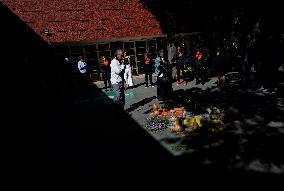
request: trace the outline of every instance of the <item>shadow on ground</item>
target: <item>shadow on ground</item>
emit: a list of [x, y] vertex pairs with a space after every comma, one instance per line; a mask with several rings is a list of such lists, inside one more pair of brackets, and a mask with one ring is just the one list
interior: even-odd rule
[[230, 123], [229, 127], [222, 132], [214, 134], [204, 134], [197, 136], [182, 137], [178, 140], [166, 140], [168, 141], [179, 142], [189, 152], [180, 157], [188, 158], [187, 156], [199, 158], [199, 162], [201, 166], [206, 166], [210, 168], [233, 170], [240, 170], [244, 172], [252, 172], [283, 175], [284, 171], [284, 114], [283, 81], [279, 82], [277, 92], [273, 94], [265, 92], [249, 89], [242, 89], [238, 80], [238, 74], [231, 74], [226, 76], [228, 80], [226, 86], [222, 88], [216, 87], [211, 89], [203, 90], [199, 88], [194, 88], [185, 91], [179, 90], [174, 92], [176, 98], [173, 104], [168, 103], [169, 107], [178, 105], [187, 107], [187, 111], [194, 111], [198, 114], [202, 113], [203, 109], [211, 106], [216, 107], [225, 112], [225, 123]]
[[[21, 91], [21, 96], [18, 96], [18, 101], [25, 104], [16, 106], [19, 116], [13, 115], [13, 120], [21, 122], [20, 127], [25, 126], [22, 121], [27, 121], [27, 127], [34, 126], [36, 130], [31, 133], [27, 132], [29, 128], [20, 131], [25, 140], [18, 144], [21, 148], [27, 140], [31, 140], [32, 144], [24, 148], [25, 154], [17, 158], [21, 159], [25, 156], [29, 156], [26, 149], [37, 145], [36, 137], [40, 137], [40, 161], [37, 156], [28, 160], [32, 165], [22, 164], [27, 168], [21, 175], [20, 179], [31, 184], [39, 184], [38, 188], [71, 190], [100, 188], [99, 190], [110, 188], [134, 190], [140, 188], [156, 188], [172, 188], [183, 187], [182, 182], [187, 180], [191, 186], [195, 185], [201, 187], [200, 182], [213, 182], [222, 178], [234, 182], [237, 177], [239, 182], [252, 176], [251, 172], [239, 171], [227, 168], [235, 163], [230, 160], [251, 161], [255, 158], [261, 160], [274, 161], [276, 166], [283, 159], [280, 150], [283, 145], [282, 127], [271, 127], [267, 124], [272, 120], [276, 120], [271, 110], [279, 114], [277, 120], [283, 120], [283, 112], [274, 107], [276, 100], [273, 96], [268, 98], [257, 97], [244, 93], [239, 94], [240, 98], [226, 96], [221, 92], [205, 92], [211, 94], [210, 99], [203, 92], [193, 91], [192, 94], [197, 96], [204, 104], [208, 103], [215, 104], [225, 102], [220, 107], [236, 107], [234, 119], [239, 119], [240, 123], [245, 123], [241, 116], [250, 119], [257, 111], [264, 115], [262, 123], [267, 125], [260, 129], [255, 125], [248, 124], [240, 129], [232, 129], [219, 138], [219, 142], [224, 139], [225, 145], [209, 149], [201, 146], [198, 153], [177, 158], [172, 156], [163, 148], [126, 113], [115, 108], [112, 102], [96, 86], [91, 86], [88, 94], [83, 97], [78, 92], [78, 85], [67, 87], [71, 89], [64, 89], [64, 81], [62, 76], [61, 63], [56, 62], [52, 47], [40, 37], [0, 2], [1, 25], [6, 26], [1, 32], [1, 60], [16, 66], [28, 66], [22, 81], [28, 77], [32, 77], [32, 83], [25, 83], [16, 91]], [[252, 100], [251, 107], [237, 101], [243, 99]], [[31, 171], [31, 166], [36, 166], [37, 170], [31, 177], [25, 174]], [[259, 175], [266, 179], [271, 178], [269, 173]], [[207, 159], [211, 162], [210, 167], [201, 162]], [[265, 110], [259, 110], [259, 106], [265, 104]], [[228, 96], [237, 92], [228, 90]], [[34, 133], [40, 129], [40, 136]], [[16, 120], [18, 116], [26, 120]], [[241, 158], [233, 158], [237, 153]], [[28, 107], [32, 112], [25, 112]], [[236, 133], [242, 130], [246, 133]], [[15, 87], [16, 82], [10, 86]], [[30, 92], [28, 87], [33, 88]]]
[[156, 98], [156, 96], [151, 96], [153, 97], [146, 98], [138, 102], [131, 105], [130, 106], [129, 108], [124, 111], [129, 112], [131, 112], [135, 110], [141, 106], [143, 106], [148, 103], [152, 101], [152, 100]]

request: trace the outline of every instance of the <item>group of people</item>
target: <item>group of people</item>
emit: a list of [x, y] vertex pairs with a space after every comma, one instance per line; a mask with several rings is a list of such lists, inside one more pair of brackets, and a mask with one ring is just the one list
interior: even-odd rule
[[102, 56], [102, 62], [100, 70], [101, 72], [101, 78], [103, 79], [104, 83], [104, 87], [107, 92], [107, 88], [113, 89], [113, 90], [115, 94], [115, 101], [118, 106], [123, 109], [125, 104], [125, 92], [124, 94], [125, 89], [132, 87], [134, 85], [133, 81], [132, 72], [132, 68], [130, 60], [130, 57], [121, 49], [119, 49], [115, 51], [114, 56], [112, 59]]
[[[112, 88], [111, 81], [111, 58], [107, 58], [106, 56], [102, 56], [101, 60], [100, 71], [100, 76], [101, 78], [104, 82], [104, 88], [107, 92], [107, 90]], [[125, 89], [132, 87], [134, 85], [133, 81], [132, 72], [132, 68], [130, 60], [130, 56], [128, 56], [126, 52], [124, 52], [121, 60], [120, 61], [121, 65], [126, 68], [125, 69], [123, 75], [123, 80]], [[114, 58], [116, 57], [115, 55]]]
[[[205, 84], [205, 63], [204, 54], [199, 50], [196, 51], [193, 59], [185, 54], [184, 47], [178, 46], [176, 54], [171, 61], [169, 60], [167, 52], [165, 49], [160, 50], [156, 58], [152, 56], [149, 52], [145, 52], [143, 66], [145, 77], [145, 88], [157, 86], [157, 96], [158, 100], [163, 101], [169, 100], [173, 94], [172, 83], [174, 79], [172, 73], [173, 67], [176, 67], [176, 83], [177, 85], [181, 84], [181, 77], [183, 77], [183, 82], [186, 86], [190, 80], [190, 78], [195, 77], [197, 85], [200, 83]], [[104, 88], [107, 92], [108, 89], [113, 89], [115, 96], [115, 101], [119, 107], [124, 108], [125, 102], [124, 90], [133, 86], [132, 68], [130, 58], [124, 50], [119, 49], [114, 52], [113, 58], [108, 58], [102, 55], [100, 69], [100, 76], [104, 83]], [[87, 64], [82, 56], [81, 56], [77, 66], [81, 76], [81, 80], [86, 82], [87, 76]], [[194, 67], [194, 74], [192, 71]]]
[[[178, 85], [182, 84], [187, 85], [194, 77], [196, 80], [196, 84], [201, 84], [199, 83], [205, 84], [206, 80], [206, 72], [207, 66], [205, 62], [205, 58], [204, 53], [200, 50], [196, 50], [193, 55], [186, 55], [185, 52], [184, 47], [178, 45], [177, 50], [177, 54], [173, 57], [172, 62], [176, 67], [176, 85]], [[183, 80], [183, 82], [181, 82], [181, 77]]]
[[[183, 45], [177, 45], [175, 53], [170, 60], [167, 49], [163, 49], [159, 51], [158, 55], [151, 54], [149, 51], [145, 53], [142, 67], [145, 75], [145, 88], [157, 86], [157, 97], [159, 101], [166, 101], [170, 99], [173, 94], [172, 84], [176, 81], [176, 85], [187, 84], [195, 78], [196, 80], [196, 84], [205, 84], [207, 77], [209, 65], [212, 70], [214, 71], [218, 78], [217, 82], [219, 86], [224, 86], [225, 82], [225, 74], [232, 61], [231, 57], [222, 48], [216, 48], [215, 53], [210, 55], [206, 60], [205, 52], [197, 48], [192, 54], [187, 54]], [[112, 59], [102, 55], [100, 69], [101, 78], [104, 82], [104, 87], [106, 91], [109, 89], [113, 89], [115, 96], [115, 101], [119, 107], [124, 108], [125, 102], [125, 90], [134, 86], [131, 63], [130, 58], [124, 50], [120, 49], [117, 49], [114, 54]], [[256, 47], [257, 42], [248, 41], [245, 51], [243, 65], [242, 78], [244, 84], [248, 84], [252, 75], [250, 72], [252, 66], [256, 67], [255, 82], [261, 84], [258, 86], [264, 85], [273, 87], [273, 79], [277, 77], [275, 70], [276, 71], [280, 61], [276, 60], [278, 57], [283, 59], [283, 40], [280, 54], [277, 48], [267, 43], [271, 49], [269, 51], [272, 55], [259, 54], [267, 50], [261, 46]], [[77, 65], [81, 89], [82, 89], [87, 96], [86, 90], [90, 80], [88, 70], [88, 66], [83, 55], [81, 55]], [[274, 74], [267, 81], [265, 74]], [[176, 73], [173, 75], [173, 68], [175, 68]], [[65, 62], [69, 63], [68, 59], [66, 58]], [[69, 64], [64, 65], [69, 66]]]
[[251, 86], [257, 89], [267, 91], [274, 92], [274, 89], [277, 89], [277, 84], [281, 78], [279, 75], [278, 69], [283, 66], [284, 50], [284, 35], [279, 35], [272, 33], [267, 36], [265, 35], [256, 34], [252, 35], [248, 35], [246, 41], [245, 45], [243, 49], [244, 53], [244, 58], [242, 66], [242, 86], [245, 88]]
[[[134, 85], [133, 80], [132, 73], [132, 69], [130, 59], [130, 57], [121, 49], [116, 50], [112, 59], [105, 56], [101, 56], [100, 72], [100, 76], [104, 83], [104, 88], [107, 92], [108, 89], [113, 89], [115, 95], [115, 99], [118, 106], [123, 108], [125, 103], [125, 97], [124, 93], [125, 89], [132, 87]], [[77, 67], [79, 76], [79, 80], [80, 92], [84, 95], [88, 94], [87, 92], [89, 84], [90, 78], [88, 70], [88, 65], [86, 62], [86, 57], [82, 54], [77, 64]]]
[[[120, 108], [124, 108], [125, 102], [125, 89], [132, 87], [134, 85], [133, 80], [132, 73], [132, 69], [130, 59], [130, 57], [121, 49], [116, 50], [112, 59], [111, 60], [103, 56], [102, 58], [101, 73], [101, 77], [104, 82], [104, 87], [107, 91], [107, 88], [112, 88], [115, 94], [115, 102]], [[143, 66], [145, 77], [145, 87], [154, 87], [155, 83], [157, 86], [157, 95], [158, 99], [162, 101], [167, 99], [170, 97], [172, 90], [172, 66], [168, 60], [165, 51], [161, 50], [157, 58], [153, 59], [150, 53], [145, 53], [144, 62]], [[153, 82], [152, 72], [153, 66], [155, 69], [155, 73], [156, 83]]]

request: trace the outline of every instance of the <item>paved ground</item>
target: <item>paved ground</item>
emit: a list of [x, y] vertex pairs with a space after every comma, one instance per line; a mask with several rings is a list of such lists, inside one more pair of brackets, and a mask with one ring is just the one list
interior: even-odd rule
[[[150, 117], [150, 111], [154, 103], [160, 106], [165, 105], [160, 103], [157, 98], [157, 90], [156, 86], [152, 87], [145, 88], [144, 79], [144, 75], [139, 76], [134, 76], [134, 81], [135, 85], [134, 88], [129, 89], [125, 91], [126, 96], [126, 100], [125, 111], [130, 114], [132, 118], [160, 144], [168, 151], [175, 156], [181, 155], [186, 151], [183, 149], [174, 149], [179, 146], [179, 141], [170, 144], [165, 142], [165, 138], [182, 138], [181, 135], [171, 132], [168, 128], [161, 131], [153, 132], [145, 130], [145, 123], [147, 118]], [[176, 91], [182, 89], [187, 89], [198, 88], [202, 90], [206, 90], [207, 88], [211, 88], [216, 87], [216, 83], [217, 79], [216, 77], [211, 77], [208, 82], [204, 84], [195, 85], [195, 80], [190, 82], [188, 85], [180, 84], [182, 85], [177, 85], [173, 82], [173, 90]], [[113, 91], [105, 91], [103, 88], [103, 81], [99, 81], [94, 84], [99, 87], [105, 94], [105, 95], [101, 95], [99, 99], [103, 99], [103, 98], [111, 104], [111, 100], [107, 100], [105, 96], [107, 95], [110, 99], [114, 99], [114, 95]]]
[[[243, 89], [240, 86], [238, 73], [231, 72], [227, 74], [227, 85], [223, 88], [216, 87], [216, 77], [211, 78], [205, 85], [196, 85], [194, 80], [188, 85], [173, 85], [174, 92], [176, 93], [181, 89], [188, 89], [195, 99], [205, 107], [214, 106], [219, 108], [228, 114], [229, 129], [219, 136], [205, 141], [198, 141], [202, 146], [198, 145], [192, 140], [172, 132], [168, 129], [154, 132], [145, 130], [145, 122], [154, 103], [161, 105], [156, 97], [156, 87], [145, 88], [143, 82], [143, 76], [135, 78], [135, 83], [139, 85], [132, 89], [126, 91], [126, 94], [133, 95], [127, 102], [124, 110], [129, 113], [134, 120], [161, 145], [170, 153], [174, 156], [181, 156], [195, 153], [200, 151], [200, 149], [211, 148], [207, 151], [212, 152], [213, 160], [209, 159], [202, 162], [207, 163], [213, 163], [219, 160], [214, 157], [218, 155], [215, 151], [221, 149], [240, 146], [237, 152], [232, 152], [229, 160], [233, 161], [228, 168], [240, 168], [255, 171], [274, 173], [284, 173], [284, 163], [280, 162], [280, 156], [277, 150], [281, 150], [284, 146], [283, 141], [284, 124], [283, 85], [282, 81], [279, 85], [278, 90], [273, 93], [260, 89], [255, 89], [251, 88]], [[259, 149], [259, 151], [265, 158], [259, 156], [251, 153], [251, 146]], [[248, 161], [244, 162], [242, 158], [250, 156]], [[261, 146], [264, 144], [270, 144], [268, 148]], [[228, 138], [237, 141], [229, 143]], [[102, 83], [98, 82], [96, 86], [101, 87]], [[250, 143], [241, 143], [246, 140]], [[274, 137], [272, 142], [270, 136]]]
[[[241, 185], [248, 184], [253, 185], [270, 182], [279, 183], [280, 178], [284, 171], [284, 114], [283, 81], [279, 83], [278, 90], [274, 94], [261, 90], [243, 89], [239, 86], [237, 74], [229, 72], [227, 84], [224, 88], [217, 88], [215, 84], [216, 78], [212, 78], [209, 82], [204, 85], [195, 86], [193, 82], [187, 86], [182, 85], [178, 86], [173, 85], [174, 90], [189, 88], [194, 99], [206, 106], [213, 105], [225, 110], [229, 115], [232, 128], [215, 137], [199, 137], [195, 139], [189, 139], [178, 136], [164, 130], [156, 134], [145, 130], [143, 126], [153, 103], [158, 103], [156, 96], [156, 87], [144, 89], [143, 76], [135, 78], [136, 87], [126, 91], [129, 97], [124, 111], [115, 108], [111, 100], [101, 88], [102, 82], [96, 82], [87, 99], [71, 101], [67, 101], [63, 106], [50, 106], [48, 110], [44, 108], [41, 112], [41, 144], [42, 172], [45, 178], [42, 185], [49, 185], [50, 189], [58, 182], [64, 190], [68, 185], [71, 190], [77, 186], [87, 189], [90, 185], [95, 189], [102, 186], [106, 188], [112, 187], [121, 190], [135, 190], [138, 186], [147, 190], [151, 184], [151, 188], [177, 188], [186, 182], [191, 186], [203, 187], [202, 181], [218, 188], [222, 187], [222, 182], [228, 182], [234, 185]], [[172, 145], [183, 145], [178, 149], [173, 149]], [[156, 187], [152, 187], [152, 183], [156, 183]], [[252, 180], [257, 177], [256, 181]]]

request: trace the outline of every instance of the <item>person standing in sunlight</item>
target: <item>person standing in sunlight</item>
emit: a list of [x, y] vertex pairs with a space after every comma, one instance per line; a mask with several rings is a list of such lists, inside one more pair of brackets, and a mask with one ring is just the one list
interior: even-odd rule
[[111, 82], [115, 95], [115, 101], [116, 103], [119, 107], [120, 108], [124, 109], [125, 102], [124, 85], [124, 79], [123, 79], [126, 66], [123, 62], [124, 57], [123, 56], [123, 50], [121, 49], [117, 49], [114, 54], [114, 58], [112, 60], [110, 65], [111, 69]]
[[131, 66], [130, 57], [130, 55], [129, 57], [125, 51], [124, 54], [124, 60], [123, 60], [125, 67], [124, 77], [126, 88], [126, 89], [132, 86], [133, 86], [132, 68]]

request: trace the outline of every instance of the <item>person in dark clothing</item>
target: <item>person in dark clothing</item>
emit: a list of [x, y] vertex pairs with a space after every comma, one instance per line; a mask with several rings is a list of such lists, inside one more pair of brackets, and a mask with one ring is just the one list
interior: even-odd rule
[[264, 47], [263, 46], [264, 51], [263, 55], [265, 55], [263, 61], [263, 88], [270, 92], [273, 92], [273, 89], [277, 87], [277, 83], [278, 79], [277, 80], [278, 68], [280, 67], [281, 63], [281, 40], [280, 35], [279, 37], [277, 33], [271, 33], [266, 37]]
[[160, 65], [158, 66], [159, 72], [158, 76], [157, 77], [157, 97], [159, 101], [166, 101], [170, 99], [173, 94], [172, 81], [172, 66], [165, 56], [166, 55], [163, 49], [160, 52]]
[[225, 84], [225, 74], [228, 69], [230, 60], [229, 56], [226, 56], [222, 50], [220, 49], [218, 49], [215, 56], [212, 59], [212, 67], [216, 74], [218, 78], [217, 83], [217, 85], [223, 87]]
[[195, 55], [195, 59], [194, 64], [195, 70], [196, 84], [200, 84], [201, 81], [202, 85], [206, 84], [205, 83], [205, 73], [206, 71], [205, 66], [204, 53], [199, 50], [198, 49]]
[[180, 80], [182, 75], [184, 81], [184, 85], [187, 85], [188, 82], [187, 81], [185, 78], [185, 69], [187, 65], [186, 61], [187, 61], [186, 57], [184, 53], [184, 48], [182, 46], [178, 46], [177, 53], [172, 60], [172, 62], [176, 67], [176, 76], [177, 78], [176, 85], [180, 85], [181, 84]]
[[[107, 92], [107, 88], [111, 88], [111, 83], [110, 79], [111, 75], [110, 60], [104, 56], [102, 56], [101, 69], [101, 78], [103, 79], [104, 83], [104, 88]], [[108, 87], [107, 85], [108, 83]]]
[[252, 66], [257, 67], [256, 65], [257, 61], [257, 57], [255, 43], [255, 38], [249, 35], [248, 35], [244, 50], [244, 59], [242, 65], [242, 85], [243, 87], [247, 87], [250, 83], [251, 84], [253, 78], [253, 74], [251, 70]]
[[148, 82], [148, 78], [150, 82], [150, 86], [154, 87], [152, 80], [152, 72], [153, 66], [150, 53], [145, 53], [144, 62], [144, 67], [143, 65], [145, 77], [145, 88], [147, 88], [149, 84]]

